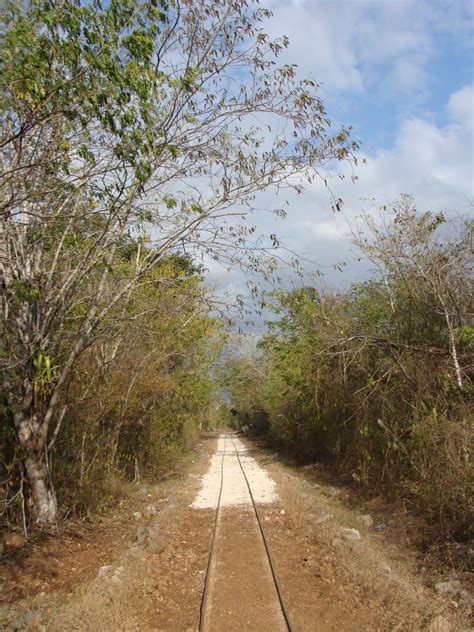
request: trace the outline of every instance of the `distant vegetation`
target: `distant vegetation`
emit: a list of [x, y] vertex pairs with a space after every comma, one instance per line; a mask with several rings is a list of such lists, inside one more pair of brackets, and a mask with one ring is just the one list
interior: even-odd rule
[[376, 270], [369, 280], [353, 285], [347, 292], [320, 292], [312, 287], [274, 294], [272, 304], [276, 317], [258, 346], [260, 350], [254, 357], [234, 359], [227, 365], [227, 382], [232, 393], [234, 410], [241, 425], [252, 424], [254, 431], [264, 435], [275, 445], [302, 461], [326, 463], [345, 478], [369, 492], [407, 499], [413, 508], [438, 526], [439, 536], [472, 537], [474, 471], [473, 467], [472, 366], [474, 347], [472, 273], [472, 226], [462, 220], [448, 221], [440, 214], [417, 212], [411, 199], [405, 196], [395, 209], [383, 209], [377, 218], [368, 216], [353, 231], [353, 239], [362, 256], [372, 261]]

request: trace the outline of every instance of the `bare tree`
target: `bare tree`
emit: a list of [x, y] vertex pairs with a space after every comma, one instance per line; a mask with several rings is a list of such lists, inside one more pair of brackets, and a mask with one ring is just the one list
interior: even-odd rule
[[[354, 242], [370, 260], [376, 264], [381, 274], [388, 292], [392, 311], [396, 310], [393, 288], [398, 283], [403, 285], [414, 310], [420, 309], [420, 305], [431, 303], [434, 309], [445, 321], [449, 351], [457, 385], [461, 390], [464, 384], [463, 373], [459, 357], [457, 338], [459, 331], [472, 317], [471, 295], [467, 288], [468, 280], [472, 275], [472, 254], [469, 242], [470, 232], [463, 224], [448, 222], [442, 213], [418, 213], [411, 196], [403, 196], [393, 209], [386, 209], [376, 216], [365, 215], [362, 226], [354, 228]], [[397, 341], [390, 341], [393, 346], [397, 347]]]

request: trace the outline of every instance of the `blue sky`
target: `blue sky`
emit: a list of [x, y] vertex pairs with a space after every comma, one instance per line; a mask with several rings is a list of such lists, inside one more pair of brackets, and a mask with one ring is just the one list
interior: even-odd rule
[[[270, 36], [289, 35], [290, 45], [282, 61], [298, 64], [300, 76], [309, 76], [323, 84], [321, 93], [330, 117], [338, 123], [353, 126], [353, 136], [361, 141], [361, 157], [367, 161], [357, 170], [358, 182], [334, 180], [332, 187], [335, 195], [344, 199], [344, 213], [337, 215], [332, 214], [327, 192], [317, 182], [304, 193], [291, 199], [291, 220], [272, 225], [272, 219], [262, 218], [258, 224], [263, 233], [276, 232], [290, 248], [317, 261], [329, 285], [343, 286], [360, 276], [362, 268], [356, 264], [348, 235], [348, 223], [372, 206], [371, 199], [376, 205], [391, 204], [403, 193], [414, 194], [418, 208], [465, 214], [474, 214], [474, 163], [473, 128], [474, 106], [473, 38], [474, 2], [467, 0], [262, 0], [262, 4], [273, 11], [273, 17], [265, 27]], [[241, 285], [239, 272], [234, 275], [225, 273], [225, 285], [236, 293]], [[341, 261], [347, 262], [343, 274], [335, 271], [331, 266]], [[211, 271], [217, 279], [218, 271]]]
[[[472, 28], [472, 10], [474, 3], [462, 0], [455, 2], [429, 2], [405, 0], [332, 0], [332, 6], [338, 6], [340, 13], [348, 13], [357, 19], [345, 26], [348, 32], [345, 42], [348, 56], [353, 58], [352, 70], [358, 71], [353, 81], [339, 87], [330, 78], [338, 69], [317, 67], [318, 74], [324, 84], [328, 109], [339, 119], [354, 126], [356, 136], [362, 139], [363, 149], [369, 152], [393, 147], [400, 124], [405, 118], [417, 116], [441, 126], [447, 123], [446, 106], [451, 95], [473, 82], [473, 39], [468, 35]], [[399, 38], [404, 43], [390, 52], [384, 50], [384, 31], [387, 25], [382, 13], [383, 5], [398, 5], [397, 15], [399, 22], [392, 25], [393, 39]], [[296, 15], [308, 13], [315, 19], [328, 8], [328, 2], [280, 2], [274, 7], [278, 23], [279, 6], [284, 9], [293, 4]], [[375, 40], [367, 51], [353, 34], [361, 23], [370, 24], [374, 30], [379, 27], [379, 41]], [[451, 15], [451, 22], [445, 24], [441, 12], [443, 5]], [[329, 21], [328, 30], [335, 31], [337, 27]], [[379, 45], [383, 52], [379, 55]], [[442, 24], [436, 23], [441, 18]]]

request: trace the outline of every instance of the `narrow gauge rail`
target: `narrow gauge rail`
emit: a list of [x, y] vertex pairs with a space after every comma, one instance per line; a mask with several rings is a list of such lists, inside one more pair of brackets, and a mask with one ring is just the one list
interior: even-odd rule
[[[227, 434], [224, 437], [224, 447], [222, 454], [220, 472], [220, 487], [215, 517], [211, 546], [204, 583], [204, 587], [201, 599], [200, 610], [199, 632], [207, 632], [207, 620], [206, 615], [209, 598], [211, 571], [213, 567], [213, 561], [215, 553], [219, 520], [221, 508], [221, 502], [224, 479], [224, 462], [226, 453], [227, 441]], [[231, 436], [230, 439], [236, 455], [243, 476], [248, 490], [255, 517], [257, 522], [264, 546], [280, 607], [286, 626], [288, 632], [295, 632], [287, 607], [284, 600], [281, 587], [270, 552], [269, 546], [248, 478], [243, 467], [239, 452]]]

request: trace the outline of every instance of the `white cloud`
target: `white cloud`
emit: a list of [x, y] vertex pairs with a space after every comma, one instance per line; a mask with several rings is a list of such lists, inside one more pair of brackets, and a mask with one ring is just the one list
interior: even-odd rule
[[334, 219], [331, 221], [316, 221], [312, 222], [304, 221], [299, 223], [299, 225], [303, 230], [308, 229], [313, 236], [318, 239], [323, 239], [331, 241], [339, 240], [347, 235], [348, 229], [346, 223], [340, 219]]
[[[421, 118], [409, 118], [400, 125], [393, 149], [380, 151], [372, 155], [365, 155], [366, 163], [357, 170], [359, 180], [354, 186], [348, 178], [339, 184], [333, 183], [334, 193], [345, 200], [345, 214], [349, 220], [370, 207], [368, 200], [373, 199], [378, 204], [391, 204], [403, 193], [413, 194], [418, 208], [460, 213], [472, 213], [472, 203], [474, 199], [474, 148], [472, 118], [472, 110], [473, 86], [466, 86], [451, 96], [447, 105], [449, 121], [445, 127], [439, 127]], [[293, 224], [296, 228], [291, 237], [293, 243], [305, 243], [305, 250], [314, 252], [319, 249], [328, 256], [327, 263], [349, 257], [349, 245], [346, 238], [347, 228], [340, 216], [331, 215], [324, 202], [325, 193], [315, 186], [305, 197], [303, 204], [298, 204], [299, 197], [294, 200], [294, 210], [299, 220]], [[311, 240], [307, 235], [311, 225]]]
[[474, 120], [474, 85], [468, 85], [455, 93], [450, 97], [447, 108], [450, 117], [452, 121], [470, 129], [472, 135], [472, 131]]
[[431, 78], [426, 65], [437, 56], [439, 36], [447, 36], [461, 46], [469, 46], [474, 4], [467, 0], [268, 0], [264, 3], [272, 9], [274, 16], [267, 28], [272, 36], [287, 34], [291, 40], [287, 59], [296, 60], [302, 72], [323, 83], [327, 92], [370, 93], [373, 99], [383, 102], [391, 98], [403, 99], [408, 95], [413, 100], [416, 92], [423, 96], [429, 88]]
[[[472, 114], [469, 104], [473, 94], [473, 87], [467, 86], [451, 95], [446, 106], [448, 122], [445, 126], [438, 126], [423, 118], [408, 118], [401, 123], [397, 131], [396, 142], [391, 150], [381, 150], [371, 155], [365, 154], [366, 163], [356, 170], [359, 180], [353, 185], [348, 168], [346, 177], [343, 181], [333, 177], [330, 183], [334, 195], [344, 199], [344, 212], [336, 214], [331, 211], [331, 200], [328, 192], [318, 180], [302, 194], [290, 196], [287, 221], [272, 220], [269, 214], [257, 215], [253, 217], [260, 231], [267, 233], [274, 232], [281, 237], [283, 245], [314, 262], [312, 269], [321, 271], [330, 283], [338, 285], [355, 279], [363, 269], [355, 260], [348, 237], [348, 222], [365, 211], [369, 212], [374, 206], [394, 203], [402, 193], [413, 194], [418, 208], [425, 210], [465, 213], [472, 212], [470, 204], [474, 200]], [[258, 206], [267, 207], [283, 204], [263, 194]], [[240, 272], [234, 271], [228, 279], [235, 293]], [[343, 274], [336, 272], [336, 264], [346, 261], [347, 265]], [[221, 282], [226, 283], [226, 278], [221, 277]]]

